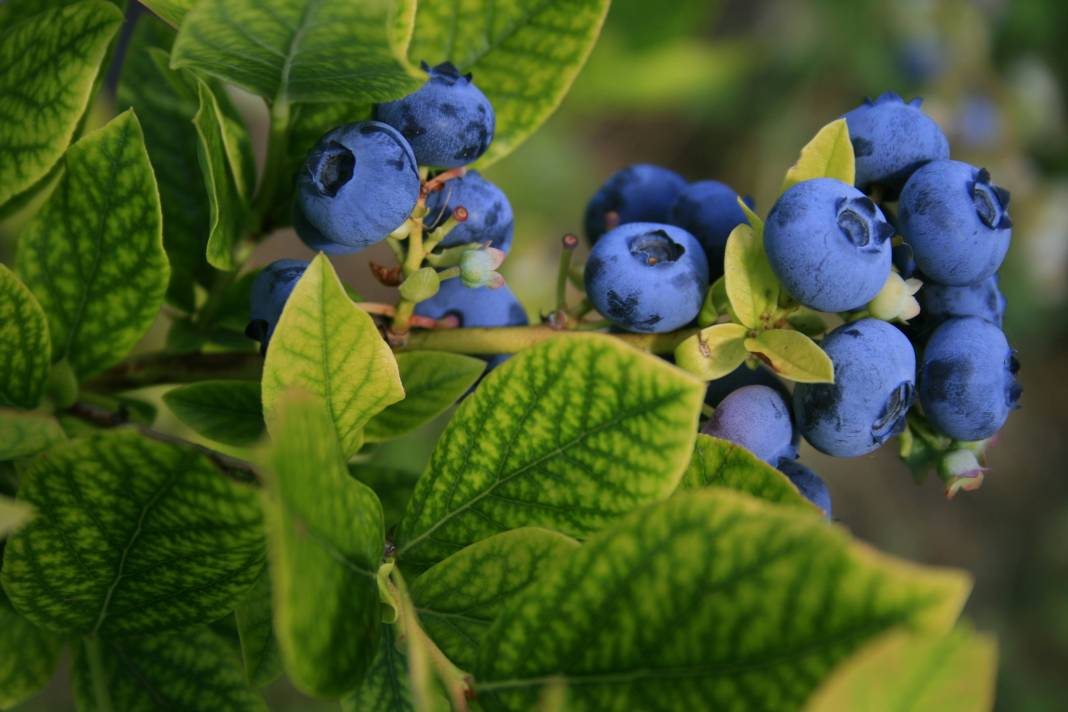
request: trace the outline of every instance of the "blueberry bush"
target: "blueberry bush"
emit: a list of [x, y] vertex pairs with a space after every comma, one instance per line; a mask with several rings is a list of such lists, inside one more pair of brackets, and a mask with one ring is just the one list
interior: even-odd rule
[[[11, 1], [0, 34], [0, 211], [29, 211], [12, 266], [0, 265], [0, 707], [17, 706], [50, 682], [66, 649], [78, 710], [266, 710], [263, 688], [284, 676], [298, 691], [350, 710], [986, 709], [992, 706], [995, 642], [958, 618], [972, 584], [964, 572], [913, 565], [870, 550], [834, 521], [827, 487], [798, 457], [801, 439], [835, 457], [866, 455], [893, 439], [917, 480], [935, 472], [951, 496], [982, 484], [986, 449], [1020, 398], [996, 274], [1012, 239], [1007, 194], [984, 169], [952, 160], [947, 139], [918, 103], [886, 93], [832, 119], [800, 152], [766, 216], [730, 186], [639, 163], [608, 178], [582, 216], [589, 257], [578, 235], [562, 237], [554, 307], [533, 324], [499, 272], [513, 242], [515, 217], [506, 195], [476, 170], [503, 159], [553, 113], [596, 42], [609, 0], [421, 0], [147, 0], [122, 60], [116, 116], [92, 129], [86, 112], [114, 55], [125, 2]], [[330, 259], [381, 243], [391, 247], [396, 263], [373, 266], [373, 279], [397, 290], [392, 304], [366, 301], [337, 275]], [[416, 478], [376, 463], [376, 449], [447, 417], [427, 468]], [[267, 234], [290, 225], [317, 256], [250, 269], [248, 256]], [[232, 87], [261, 98], [270, 117], [266, 158], [257, 169], [249, 130], [232, 100]], [[138, 346], [154, 324], [168, 335], [158, 351]], [[166, 407], [187, 429], [158, 429], [157, 409]], [[139, 396], [137, 388], [168, 385], [158, 403]]]

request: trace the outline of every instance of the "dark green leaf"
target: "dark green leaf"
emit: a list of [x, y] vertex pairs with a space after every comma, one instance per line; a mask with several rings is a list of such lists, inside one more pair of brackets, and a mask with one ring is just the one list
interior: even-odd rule
[[141, 4], [148, 8], [162, 19], [169, 23], [172, 27], [176, 28], [180, 25], [186, 14], [197, 0], [140, 0]]
[[365, 464], [349, 464], [349, 471], [351, 475], [368, 486], [376, 493], [383, 507], [385, 528], [388, 532], [400, 521], [419, 476], [419, 472], [412, 472], [399, 468], [380, 465], [375, 463]]
[[37, 406], [48, 378], [51, 365], [51, 348], [46, 317], [33, 295], [4, 264], [0, 264], [0, 405], [9, 405], [30, 409]]
[[424, 568], [483, 538], [515, 527], [538, 526], [582, 538], [640, 505], [668, 496], [676, 487], [691, 455], [704, 393], [703, 383], [652, 355], [634, 349], [607, 335], [575, 335], [547, 340], [513, 357], [490, 374], [473, 394], [462, 403], [438, 443], [427, 471], [421, 476], [398, 533], [398, 554], [409, 567]]
[[42, 413], [27, 413], [0, 407], [0, 461], [13, 460], [31, 456], [46, 449], [50, 446], [65, 439], [64, 433], [54, 418]]
[[235, 610], [236, 625], [239, 636], [241, 654], [246, 678], [250, 685], [259, 688], [277, 679], [282, 673], [282, 664], [274, 634], [273, 626], [271, 585], [268, 567], [264, 567], [256, 583]]
[[643, 508], [588, 540], [509, 603], [483, 641], [476, 671], [478, 701], [488, 711], [530, 709], [548, 683], [555, 680], [568, 685], [568, 710], [643, 709], [795, 709], [831, 669], [865, 641], [899, 624], [930, 631], [949, 630], [958, 615], [971, 584], [963, 572], [923, 568], [888, 558], [850, 540], [845, 531], [816, 517], [721, 489], [707, 489]]
[[9, 709], [32, 696], [46, 685], [55, 672], [63, 645], [62, 638], [36, 627], [14, 610], [0, 589], [0, 652], [0, 705], [1, 709]]
[[264, 429], [260, 396], [260, 383], [252, 381], [203, 381], [174, 388], [163, 395], [163, 400], [179, 419], [202, 436], [228, 445], [243, 446], [253, 443], [263, 435]]
[[680, 484], [680, 490], [688, 490], [711, 486], [722, 487], [738, 491], [766, 501], [799, 508], [819, 515], [819, 510], [799, 492], [787, 476], [760, 460], [748, 450], [728, 441], [706, 435], [698, 434], [693, 456]]
[[377, 574], [385, 547], [381, 505], [371, 490], [349, 476], [332, 418], [321, 398], [293, 389], [279, 399], [273, 451], [270, 458], [272, 473], [263, 502], [267, 516], [271, 557], [270, 570], [274, 595], [275, 631], [289, 677], [297, 687], [313, 695], [335, 697], [355, 689], [367, 670], [376, 651], [381, 618]]
[[110, 702], [109, 709], [102, 709], [98, 703], [101, 692], [94, 688], [90, 657], [85, 640], [74, 647], [73, 684], [78, 710], [82, 712], [107, 712], [111, 710], [126, 712], [155, 712], [162, 710], [189, 712], [266, 712], [267, 708], [259, 694], [246, 684], [240, 664], [227, 642], [203, 625], [182, 632], [132, 638], [119, 641], [100, 639], [100, 667], [105, 686], [103, 694]]
[[112, 4], [95, 0], [85, 1], [39, 13], [22, 22], [3, 25], [0, 38], [0, 113], [0, 150], [6, 158], [0, 163], [0, 205], [36, 184], [47, 175], [66, 150], [89, 103], [100, 66], [112, 37], [122, 22], [122, 13]]
[[433, 64], [449, 59], [463, 72], [473, 72], [475, 82], [487, 96], [495, 109], [497, 126], [494, 141], [479, 164], [487, 165], [510, 153], [548, 118], [560, 103], [592, 50], [609, 7], [610, 0], [500, 0], [487, 6], [482, 0], [458, 0], [450, 3], [429, 2], [419, 3], [415, 30], [407, 56], [415, 63], [423, 61]]
[[169, 276], [167, 259], [163, 248], [159, 196], [137, 117], [129, 110], [75, 143], [64, 157], [65, 172], [53, 194], [21, 236], [17, 257], [17, 268], [49, 317], [53, 359], [67, 358], [77, 377], [84, 379], [120, 361], [150, 327], [161, 307]]
[[227, 479], [202, 455], [195, 450], [150, 441], [132, 432], [114, 431], [52, 448], [47, 457], [37, 458], [22, 473], [18, 497], [38, 510], [36, 518], [7, 541], [1, 580], [16, 609], [34, 623], [58, 632], [120, 636], [157, 632], [213, 620], [229, 612], [255, 580], [264, 561], [262, 527], [254, 492]]
[[561, 534], [527, 526], [490, 537], [465, 548], [430, 568], [413, 581], [410, 587], [410, 594], [424, 628], [449, 659], [463, 669], [472, 670], [476, 664], [480, 642], [505, 605], [545, 572], [555, 567], [564, 556], [579, 545], [575, 540]]
[[379, 641], [378, 649], [365, 677], [356, 691], [341, 700], [341, 712], [414, 712], [410, 684], [408, 664], [404, 655], [397, 647], [396, 635], [393, 626], [384, 626]]
[[418, 85], [399, 58], [407, 41], [395, 18], [407, 16], [415, 9], [412, 0], [200, 0], [183, 20], [174, 50], [173, 66], [193, 68], [237, 85], [270, 100], [277, 106], [301, 102], [370, 102], [397, 98]]
[[365, 441], [378, 442], [398, 437], [411, 431], [441, 414], [451, 406], [474, 384], [485, 369], [484, 360], [458, 354], [427, 351], [395, 354], [405, 393], [404, 400], [388, 407], [369, 421], [365, 428]]

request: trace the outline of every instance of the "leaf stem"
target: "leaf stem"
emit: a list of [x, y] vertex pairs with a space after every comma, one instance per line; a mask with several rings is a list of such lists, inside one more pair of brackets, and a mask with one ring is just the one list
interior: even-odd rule
[[569, 233], [563, 236], [562, 241], [562, 246], [557, 278], [556, 291], [556, 308], [561, 311], [566, 310], [567, 306], [566, 299], [566, 292], [570, 274], [572, 260], [575, 249], [578, 245], [578, 237]]
[[274, 202], [285, 165], [286, 151], [290, 117], [290, 107], [285, 101], [275, 101], [271, 107], [270, 114], [270, 125], [264, 169], [253, 203], [252, 210], [251, 230], [256, 242], [271, 230], [267, 219], [270, 213], [275, 207]]
[[83, 643], [90, 672], [96, 709], [100, 712], [114, 712], [114, 707], [110, 694], [106, 673], [104, 669], [100, 638], [94, 635], [83, 637]]

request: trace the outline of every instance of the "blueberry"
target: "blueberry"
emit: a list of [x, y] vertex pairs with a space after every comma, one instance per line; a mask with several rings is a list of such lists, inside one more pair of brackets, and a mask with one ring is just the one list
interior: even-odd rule
[[[417, 304], [414, 311], [416, 315], [440, 320], [451, 316], [457, 318], [459, 327], [491, 327], [524, 326], [528, 324], [526, 312], [507, 285], [496, 288], [483, 287], [477, 288], [465, 288], [458, 278], [442, 281], [439, 291], [432, 297]], [[487, 359], [491, 369], [508, 358], [506, 354]]]
[[475, 242], [491, 242], [490, 246], [507, 252], [513, 239], [514, 225], [512, 208], [504, 192], [477, 172], [472, 170], [462, 177], [447, 181], [439, 192], [430, 193], [426, 204], [428, 211], [423, 223], [431, 230], [447, 220], [455, 208], [461, 206], [466, 209], [468, 215], [466, 220], [455, 227], [440, 245], [446, 247]]
[[789, 407], [783, 397], [773, 388], [760, 385], [749, 385], [733, 391], [717, 406], [712, 416], [702, 429], [703, 433], [733, 442], [744, 447], [769, 464], [776, 465], [782, 458], [797, 458], [797, 450], [794, 444], [794, 430]]
[[826, 485], [820, 477], [810, 469], [799, 462], [792, 460], [782, 460], [778, 465], [778, 469], [785, 474], [801, 493], [805, 497], [823, 511], [826, 517], [830, 518], [832, 514], [831, 498]]
[[679, 227], [653, 223], [629, 223], [616, 228], [604, 234], [592, 248], [585, 269], [585, 284], [588, 297], [595, 308], [615, 325], [628, 331], [654, 333], [673, 331], [689, 323], [697, 316], [709, 285], [708, 261], [700, 245], [692, 235]]
[[771, 266], [787, 291], [802, 304], [820, 311], [839, 312], [860, 308], [876, 296], [885, 283], [891, 269], [891, 241], [894, 231], [874, 203], [854, 187], [835, 179], [818, 178], [798, 183], [782, 194], [771, 210], [765, 226], [765, 246]]
[[999, 288], [997, 274], [975, 284], [963, 286], [949, 286], [927, 281], [917, 295], [921, 308], [921, 315], [925, 324], [931, 329], [950, 318], [974, 316], [985, 320], [1001, 328], [1006, 302]]
[[895, 93], [887, 92], [874, 101], [869, 99], [845, 115], [856, 161], [856, 185], [865, 191], [877, 184], [891, 197], [895, 196], [913, 173], [925, 163], [949, 158], [949, 147], [946, 137], [936, 123], [920, 110], [921, 100], [917, 98], [907, 104]]
[[452, 63], [444, 62], [432, 68], [422, 64], [429, 78], [416, 92], [398, 100], [377, 105], [375, 109], [375, 118], [396, 128], [410, 143], [419, 165], [447, 168], [464, 166], [474, 161], [485, 153], [493, 139], [495, 130], [495, 113], [488, 99], [472, 80], [472, 74], [462, 75]]
[[916, 172], [909, 180], [900, 196], [899, 215], [901, 232], [912, 249], [919, 270], [929, 278], [942, 284], [963, 286], [984, 280], [996, 272], [1004, 259], [1010, 244], [1012, 223], [1008, 214], [1009, 192], [991, 183], [988, 171], [957, 161], [945, 160], [928, 164]]
[[1002, 331], [988, 321], [975, 317], [949, 319], [932, 332], [920, 362], [919, 389], [920, 402], [929, 421], [942, 432], [955, 439], [967, 441], [981, 440], [992, 436], [1002, 427], [1010, 411], [1016, 407], [1022, 390], [1014, 378], [1019, 366]]
[[867, 318], [839, 326], [822, 341], [821, 346], [834, 363], [834, 384], [798, 384], [794, 391], [794, 410], [798, 426], [806, 440], [820, 451], [834, 456], [857, 456], [873, 451], [903, 428], [906, 414], [913, 401], [916, 363], [912, 345], [898, 329], [883, 321]]
[[706, 393], [705, 402], [714, 408], [727, 396], [734, 391], [745, 386], [758, 385], [769, 387], [777, 391], [784, 399], [788, 400], [792, 397], [784, 382], [762, 365], [754, 369], [743, 363], [732, 372], [721, 378], [710, 381]]
[[391, 127], [378, 122], [366, 121], [339, 127], [323, 136], [309, 154], [297, 181], [297, 196], [294, 208], [294, 225], [304, 242], [314, 249], [333, 254], [344, 254], [358, 251], [382, 240], [409, 217], [418, 199], [420, 187], [418, 171], [411, 149], [403, 137]]
[[[705, 180], [690, 184], [681, 192], [671, 208], [667, 222], [685, 229], [695, 236], [701, 244], [709, 260], [710, 277], [714, 279], [723, 274], [723, 262], [727, 238], [736, 226], [747, 222], [747, 217], [738, 204], [738, 194], [726, 184], [712, 180]], [[752, 198], [746, 198], [746, 204], [753, 208]]]
[[591, 243], [596, 242], [605, 232], [618, 225], [637, 222], [668, 223], [672, 206], [687, 185], [685, 179], [669, 169], [649, 164], [633, 164], [615, 173], [607, 180], [588, 203], [585, 214], [585, 232]]
[[290, 294], [310, 263], [306, 260], [284, 259], [273, 262], [262, 270], [253, 281], [250, 293], [250, 320], [245, 332], [248, 337], [261, 342], [261, 353], [265, 354], [271, 337]]

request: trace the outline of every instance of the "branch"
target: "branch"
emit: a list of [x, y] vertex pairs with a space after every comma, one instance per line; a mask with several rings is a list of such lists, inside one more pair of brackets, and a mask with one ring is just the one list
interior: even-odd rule
[[181, 384], [213, 379], [259, 380], [262, 372], [263, 358], [255, 352], [236, 353], [197, 353], [177, 354], [152, 352], [137, 355], [91, 379], [87, 384], [87, 389], [108, 392], [120, 392], [163, 383]]
[[[412, 331], [408, 336], [407, 341], [395, 350], [402, 351], [430, 350], [463, 353], [473, 355], [512, 354], [554, 337], [572, 337], [589, 331], [559, 330], [544, 326], [523, 327], [446, 329], [429, 331]], [[657, 354], [672, 354], [679, 343], [698, 332], [694, 329], [687, 329], [668, 333], [656, 334], [637, 334], [631, 333], [611, 334], [615, 338], [637, 348]]]

